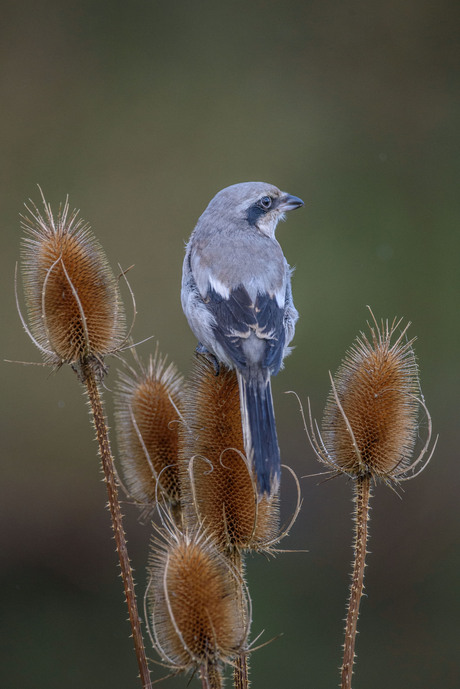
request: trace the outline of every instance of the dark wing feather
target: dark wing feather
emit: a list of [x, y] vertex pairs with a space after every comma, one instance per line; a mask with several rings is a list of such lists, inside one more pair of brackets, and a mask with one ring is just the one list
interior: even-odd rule
[[284, 349], [285, 337], [283, 320], [284, 314], [284, 309], [279, 307], [275, 298], [266, 294], [257, 296], [256, 302], [253, 303], [246, 289], [242, 285], [231, 292], [227, 300], [212, 289], [208, 292], [206, 303], [216, 321], [214, 332], [217, 340], [224, 348], [239, 369], [243, 371], [246, 366], [246, 358], [241, 345], [253, 331], [265, 344], [264, 359], [260, 362], [263, 368], [269, 368], [272, 374], [276, 374], [280, 368]]
[[266, 294], [262, 295], [258, 295], [255, 306], [257, 321], [259, 331], [267, 336], [266, 342], [267, 344], [263, 365], [269, 368], [274, 375], [279, 371], [283, 356], [285, 341], [284, 316], [284, 308], [279, 307], [274, 297], [273, 298]]

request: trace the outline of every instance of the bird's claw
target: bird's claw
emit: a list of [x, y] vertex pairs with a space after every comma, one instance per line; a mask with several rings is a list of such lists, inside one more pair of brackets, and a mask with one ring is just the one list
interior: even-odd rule
[[220, 372], [220, 364], [218, 360], [215, 355], [210, 352], [202, 343], [198, 343], [196, 350], [197, 354], [203, 355], [214, 365], [215, 376], [218, 376]]

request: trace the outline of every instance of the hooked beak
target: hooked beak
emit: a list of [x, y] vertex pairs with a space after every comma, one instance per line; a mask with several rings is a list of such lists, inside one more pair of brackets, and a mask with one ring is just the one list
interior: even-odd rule
[[304, 202], [299, 198], [295, 196], [291, 195], [287, 193], [283, 193], [283, 196], [280, 197], [279, 202], [278, 208], [281, 212], [285, 212], [296, 209], [304, 205]]

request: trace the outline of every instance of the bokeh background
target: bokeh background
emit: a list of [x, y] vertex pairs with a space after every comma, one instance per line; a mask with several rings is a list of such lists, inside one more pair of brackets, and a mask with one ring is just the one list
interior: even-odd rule
[[[378, 317], [411, 319], [424, 391], [440, 441], [430, 467], [414, 481], [405, 484], [402, 498], [378, 485], [372, 509], [370, 551], [361, 614], [355, 689], [459, 687], [459, 416], [458, 411], [460, 158], [459, 5], [453, 0], [389, 0], [385, 3], [332, 0], [145, 1], [2, 2], [0, 30], [2, 358], [38, 362], [39, 355], [22, 330], [14, 304], [13, 277], [20, 242], [19, 215], [28, 197], [39, 203], [38, 182], [55, 208], [67, 195], [93, 227], [113, 265], [136, 266], [129, 275], [138, 305], [135, 339], [155, 335], [162, 349], [186, 374], [195, 343], [180, 309], [179, 287], [184, 245], [199, 215], [217, 190], [237, 181], [266, 180], [305, 199], [305, 208], [292, 214], [277, 232], [289, 262], [295, 265], [294, 294], [300, 314], [294, 352], [273, 387], [283, 459], [302, 476], [319, 470], [302, 428], [297, 401], [283, 392], [294, 389], [305, 403], [309, 395], [320, 419], [328, 390], [328, 370], [335, 370], [357, 333], [366, 326], [368, 303]], [[2, 363], [0, 521], [1, 595], [0, 685], [5, 688], [127, 689], [138, 684], [98, 461], [82, 393], [72, 372]], [[343, 478], [321, 484], [316, 478], [302, 478], [303, 509], [284, 547], [309, 552], [285, 553], [272, 560], [250, 557], [247, 574], [254, 605], [253, 637], [265, 628], [264, 640], [283, 634], [251, 657], [252, 679], [255, 687], [337, 687], [351, 555], [351, 487]], [[126, 505], [128, 537], [142, 596], [151, 526], [140, 523], [135, 508]], [[283, 510], [288, 516], [295, 498], [288, 479], [283, 483]], [[186, 687], [185, 677], [167, 680], [166, 687]], [[115, 385], [117, 364], [113, 360], [106, 386]], [[155, 347], [153, 342], [138, 347], [144, 357]], [[154, 679], [167, 672], [154, 666]]]

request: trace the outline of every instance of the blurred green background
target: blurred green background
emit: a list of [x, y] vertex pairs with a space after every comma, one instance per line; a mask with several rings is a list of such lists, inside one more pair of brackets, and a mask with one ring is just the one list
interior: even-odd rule
[[[39, 202], [38, 182], [55, 208], [67, 196], [92, 225], [113, 264], [136, 265], [129, 275], [139, 308], [134, 334], [138, 340], [154, 334], [163, 350], [186, 374], [195, 344], [180, 308], [179, 293], [184, 244], [204, 207], [220, 188], [239, 181], [263, 180], [304, 198], [305, 204], [277, 233], [290, 264], [295, 264], [294, 295], [300, 314], [294, 352], [273, 387], [283, 459], [302, 476], [320, 470], [305, 437], [296, 400], [283, 392], [294, 388], [305, 404], [308, 395], [320, 419], [328, 390], [328, 369], [335, 370], [357, 333], [366, 326], [368, 303], [378, 317], [411, 319], [424, 392], [440, 442], [429, 469], [404, 487], [403, 499], [378, 485], [372, 508], [370, 551], [359, 629], [354, 689], [459, 687], [459, 535], [458, 404], [460, 157], [459, 8], [455, 0], [406, 0], [364, 3], [335, 0], [225, 2], [198, 1], [64, 2], [2, 2], [0, 34], [2, 270], [3, 358], [38, 362], [39, 355], [22, 330], [14, 304], [13, 277], [21, 237], [18, 215], [28, 197]], [[6, 689], [136, 688], [138, 683], [98, 461], [82, 393], [72, 371], [2, 364], [0, 545], [1, 573], [0, 685]], [[261, 556], [248, 559], [248, 578], [254, 605], [253, 637], [265, 628], [264, 640], [283, 634], [251, 657], [253, 687], [337, 687], [351, 555], [351, 486], [341, 479], [320, 484], [318, 478], [301, 479], [304, 502], [300, 517], [283, 547], [309, 551], [283, 554], [270, 562]], [[150, 528], [126, 505], [129, 542], [142, 597]], [[295, 498], [291, 480], [283, 483], [283, 510], [288, 515]], [[113, 359], [106, 387], [113, 388], [117, 364]], [[164, 686], [186, 687], [186, 679], [180, 676]], [[153, 342], [138, 347], [144, 357], [155, 347]], [[154, 666], [154, 679], [167, 672]]]

